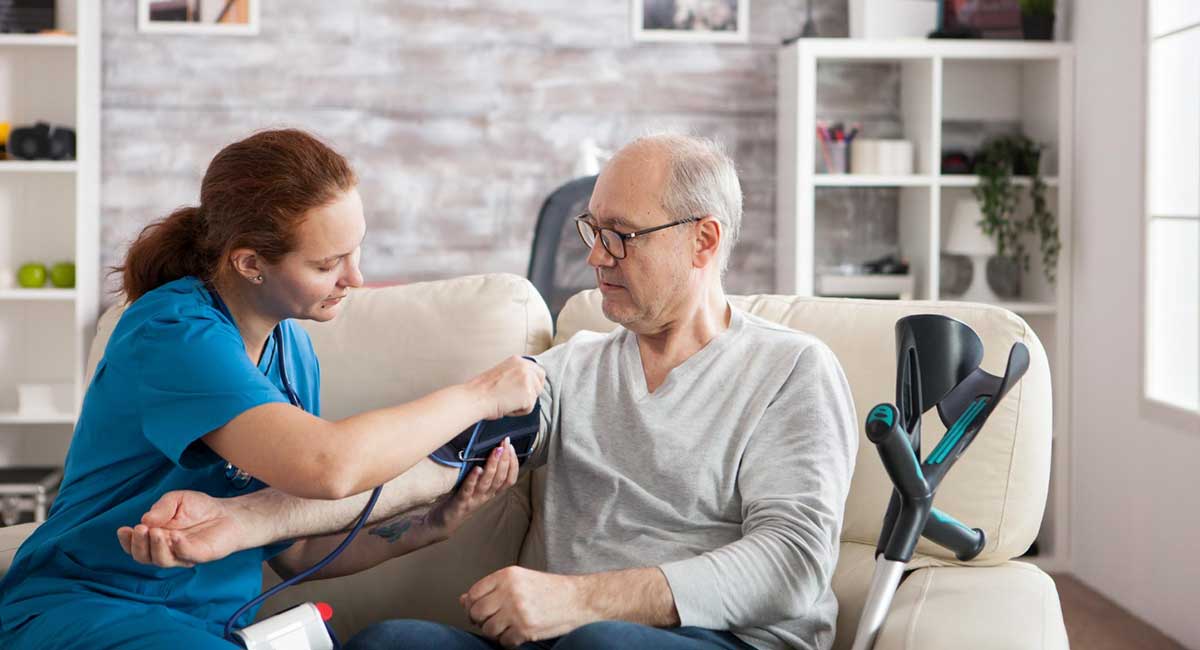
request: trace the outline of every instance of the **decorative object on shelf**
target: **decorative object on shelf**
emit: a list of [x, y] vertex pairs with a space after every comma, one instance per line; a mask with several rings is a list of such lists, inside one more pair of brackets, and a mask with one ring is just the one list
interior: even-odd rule
[[851, 143], [850, 156], [850, 169], [852, 174], [893, 175], [909, 175], [913, 173], [913, 146], [910, 141], [897, 139], [875, 139], [857, 138]]
[[975, 201], [964, 199], [955, 204], [949, 225], [949, 232], [943, 250], [949, 253], [967, 256], [971, 259], [973, 266], [971, 275], [972, 279], [967, 288], [958, 298], [962, 300], [976, 302], [997, 302], [997, 297], [987, 285], [985, 268], [987, 261], [996, 251], [995, 242], [985, 234], [979, 225], [983, 218], [979, 204]]
[[75, 283], [76, 271], [74, 263], [68, 261], [64, 261], [53, 264], [49, 270], [49, 276], [50, 282], [54, 287], [64, 289], [75, 288]]
[[861, 267], [866, 274], [891, 275], [903, 275], [908, 273], [910, 265], [907, 260], [902, 259], [893, 254], [890, 254], [883, 257], [862, 263]]
[[748, 41], [749, 27], [749, 0], [631, 0], [632, 38], [636, 41], [673, 41], [743, 43]]
[[259, 32], [260, 0], [138, 0], [138, 31], [150, 33], [214, 34], [226, 35], [255, 35]]
[[1053, 40], [1054, 36], [1055, 8], [1055, 0], [1019, 0], [1021, 12], [1021, 21], [1023, 37], [1027, 40]]
[[997, 255], [988, 259], [986, 267], [986, 278], [988, 285], [999, 298], [1009, 300], [1015, 300], [1020, 296], [1021, 282], [1021, 268], [1019, 264], [1010, 258]]
[[[20, 287], [34, 289], [44, 287], [49, 279], [50, 284], [56, 288], [69, 289], [75, 287], [75, 266], [73, 262], [67, 261], [54, 263], [50, 268], [41, 263], [33, 262], [23, 264], [16, 273], [16, 282]], [[0, 281], [0, 289], [10, 287], [12, 282], [10, 273], [5, 273], [6, 281]]]
[[[1005, 135], [988, 140], [976, 154], [974, 169], [981, 179], [973, 191], [984, 217], [982, 231], [995, 239], [998, 255], [1012, 259], [1025, 271], [1029, 271], [1029, 257], [1021, 238], [1022, 233], [1038, 233], [1045, 277], [1051, 284], [1055, 283], [1057, 259], [1061, 247], [1056, 216], [1049, 211], [1046, 196], [1046, 185], [1040, 174], [1040, 161], [1043, 147], [1022, 135]], [[1029, 215], [1023, 218], [1017, 215], [1018, 191], [1012, 181], [1013, 175], [1027, 175], [1032, 179], [1029, 192], [1031, 207]]]
[[799, 37], [808, 38], [818, 37], [818, 35], [812, 15], [812, 0], [806, 0], [806, 17]]
[[941, 174], [956, 174], [963, 175], [972, 173], [972, 161], [970, 156], [966, 152], [955, 150], [943, 152], [941, 160]]
[[17, 270], [17, 281], [18, 285], [24, 288], [40, 288], [44, 286], [47, 280], [48, 272], [45, 266], [40, 263], [25, 263]]
[[910, 300], [914, 297], [915, 277], [910, 274], [849, 274], [828, 273], [817, 275], [816, 294], [827, 297], [854, 297], [861, 298]]
[[7, 0], [0, 3], [0, 32], [7, 33], [37, 33], [55, 29], [56, 21], [55, 0]]
[[74, 160], [76, 156], [76, 135], [72, 128], [64, 126], [53, 126], [45, 122], [39, 122], [32, 126], [12, 128], [6, 140], [6, 150], [9, 157], [22, 160]]
[[939, 291], [941, 295], [960, 295], [966, 292], [970, 286], [973, 278], [973, 267], [970, 259], [965, 256], [943, 252], [939, 259]]
[[938, 20], [938, 2], [934, 0], [849, 0], [849, 34], [851, 38], [876, 39], [923, 38], [932, 30], [936, 28]]
[[848, 132], [840, 122], [828, 127], [824, 122], [818, 122], [816, 126], [817, 135], [820, 143], [825, 174], [845, 174], [848, 170], [848, 151], [859, 130], [859, 125], [853, 125]]
[[18, 385], [18, 414], [25, 416], [40, 416], [70, 413], [72, 409], [71, 402], [74, 389], [74, 385], [69, 383], [29, 383]]
[[936, 31], [929, 34], [930, 38], [973, 38], [996, 39], [1018, 39], [1022, 38], [1021, 11], [1017, 0], [939, 0], [941, 10]]

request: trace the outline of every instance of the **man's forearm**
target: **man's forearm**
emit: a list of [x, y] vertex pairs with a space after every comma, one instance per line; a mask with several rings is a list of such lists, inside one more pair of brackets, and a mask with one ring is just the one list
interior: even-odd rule
[[[288, 540], [328, 534], [346, 530], [356, 522], [369, 499], [371, 493], [364, 493], [336, 501], [299, 498], [269, 488], [230, 499], [230, 504], [239, 514], [245, 524], [244, 529], [252, 532], [254, 539], [248, 542], [247, 548]], [[411, 469], [386, 484], [368, 522], [378, 522], [420, 506], [427, 505], [453, 487], [457, 471], [424, 459]]]
[[[370, 568], [390, 559], [446, 539], [447, 535], [443, 528], [435, 525], [430, 520], [431, 506], [424, 505], [410, 509], [363, 531], [346, 550], [328, 565], [307, 579], [316, 580], [352, 574]], [[286, 579], [317, 563], [344, 540], [344, 535], [325, 535], [300, 541], [286, 552], [272, 561], [272, 566], [280, 576]]]
[[680, 622], [669, 583], [661, 570], [656, 567], [648, 567], [583, 575], [577, 576], [582, 603], [587, 607], [593, 620], [622, 620], [655, 627], [677, 627]]

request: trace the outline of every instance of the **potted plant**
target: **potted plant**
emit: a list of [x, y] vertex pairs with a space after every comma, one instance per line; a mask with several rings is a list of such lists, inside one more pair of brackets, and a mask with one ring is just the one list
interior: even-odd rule
[[1022, 28], [1023, 35], [1026, 40], [1053, 40], [1055, 13], [1055, 0], [1018, 0], [1021, 12]]
[[[1017, 280], [1020, 272], [1029, 270], [1029, 256], [1022, 239], [1023, 233], [1036, 233], [1039, 239], [1045, 277], [1052, 285], [1055, 281], [1058, 255], [1061, 248], [1056, 217], [1048, 210], [1045, 183], [1040, 174], [1040, 160], [1043, 147], [1023, 135], [1007, 135], [988, 139], [975, 157], [974, 170], [981, 180], [973, 190], [983, 216], [980, 226], [984, 233], [994, 238], [997, 245], [997, 259], [1011, 268], [1008, 280], [993, 283], [997, 293], [1012, 298], [1018, 293]], [[1029, 176], [1031, 209], [1026, 216], [1017, 213], [1019, 193], [1012, 180], [1014, 175]], [[996, 275], [1003, 276], [1003, 271], [997, 268]]]

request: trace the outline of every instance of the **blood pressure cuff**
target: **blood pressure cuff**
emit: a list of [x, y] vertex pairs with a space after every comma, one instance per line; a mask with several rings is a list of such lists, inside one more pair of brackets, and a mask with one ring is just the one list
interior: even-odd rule
[[483, 420], [466, 429], [430, 455], [430, 459], [442, 465], [459, 469], [459, 475], [455, 485], [456, 491], [471, 469], [484, 466], [491, 452], [502, 443], [505, 437], [509, 437], [520, 465], [537, 450], [539, 429], [541, 424], [540, 403], [536, 403], [532, 411], [526, 415], [506, 417], [495, 420]]

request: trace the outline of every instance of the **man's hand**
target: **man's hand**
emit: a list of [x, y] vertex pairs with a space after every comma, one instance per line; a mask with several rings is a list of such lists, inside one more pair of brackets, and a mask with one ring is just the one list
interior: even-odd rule
[[121, 527], [117, 532], [122, 548], [138, 562], [166, 568], [175, 567], [188, 567], [221, 559], [254, 543], [248, 536], [249, 532], [238, 519], [239, 512], [229, 499], [217, 499], [201, 492], [189, 491], [174, 491], [164, 494], [142, 518], [141, 523], [133, 527]]
[[591, 611], [585, 592], [584, 576], [568, 576], [539, 572], [515, 566], [510, 566], [489, 575], [479, 581], [460, 597], [460, 602], [467, 611], [469, 618], [482, 629], [483, 634], [511, 648], [532, 640], [542, 640], [561, 636], [581, 626], [601, 619]]

